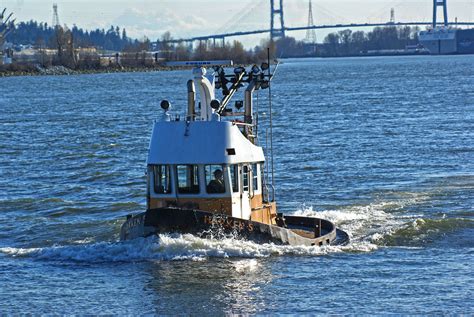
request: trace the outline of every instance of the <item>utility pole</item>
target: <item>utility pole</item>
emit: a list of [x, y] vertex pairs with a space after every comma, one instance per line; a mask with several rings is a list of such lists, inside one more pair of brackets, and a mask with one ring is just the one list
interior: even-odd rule
[[[271, 2], [271, 37], [272, 41], [278, 38], [286, 37], [285, 36], [284, 16], [283, 7], [283, 0], [270, 0]], [[280, 25], [279, 29], [276, 27], [275, 22], [276, 19], [279, 19]], [[277, 4], [274, 2], [278, 2], [279, 6], [274, 5]]]

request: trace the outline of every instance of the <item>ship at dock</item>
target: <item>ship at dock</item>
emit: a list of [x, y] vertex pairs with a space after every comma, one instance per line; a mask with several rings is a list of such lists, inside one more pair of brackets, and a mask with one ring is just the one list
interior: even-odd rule
[[[192, 78], [187, 83], [187, 116], [182, 116], [170, 114], [171, 103], [167, 100], [160, 102], [163, 110], [162, 118], [154, 123], [147, 161], [147, 211], [128, 216], [121, 229], [121, 241], [165, 233], [189, 233], [204, 237], [218, 238], [231, 236], [261, 243], [271, 243], [314, 246], [341, 244], [348, 243], [349, 236], [326, 219], [285, 215], [277, 211], [274, 182], [271, 102], [270, 83], [274, 75], [270, 70], [271, 66], [269, 61], [259, 66], [255, 65], [248, 70], [242, 67], [235, 67], [230, 75], [221, 62], [207, 70], [202, 62], [196, 62]], [[258, 111], [254, 105], [253, 93], [265, 89], [269, 90], [269, 118], [265, 128], [259, 125]], [[242, 99], [230, 102], [240, 89], [244, 90]], [[265, 143], [259, 140], [265, 134]], [[221, 89], [221, 97], [216, 93]], [[199, 101], [195, 96], [199, 92]]]
[[456, 29], [445, 27], [439, 27], [425, 31], [421, 31], [419, 34], [419, 41], [422, 46], [429, 51], [431, 55], [469, 54], [474, 54], [474, 29]]
[[[432, 55], [470, 54], [474, 54], [474, 29], [460, 29], [456, 27], [457, 17], [455, 24], [449, 24], [448, 19], [448, 9], [446, 0], [433, 0], [433, 23], [429, 30], [421, 31], [418, 35], [419, 43]], [[439, 7], [442, 7], [444, 23], [438, 25], [437, 15]]]

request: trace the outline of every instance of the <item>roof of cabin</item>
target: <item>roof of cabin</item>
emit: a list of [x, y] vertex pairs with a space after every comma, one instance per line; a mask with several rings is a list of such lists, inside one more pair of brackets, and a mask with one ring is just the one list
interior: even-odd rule
[[[147, 163], [150, 164], [231, 164], [247, 162], [260, 162], [264, 161], [264, 156], [262, 148], [254, 145], [248, 139], [244, 137], [238, 127], [230, 122], [214, 121], [192, 121], [188, 123], [184, 121], [172, 121], [170, 122], [156, 122], [154, 125], [149, 151]], [[227, 149], [235, 149], [235, 155], [230, 155]]]

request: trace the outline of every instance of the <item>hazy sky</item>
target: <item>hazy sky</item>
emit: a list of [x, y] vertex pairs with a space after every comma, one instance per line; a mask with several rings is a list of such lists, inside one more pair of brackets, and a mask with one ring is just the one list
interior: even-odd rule
[[[242, 0], [238, 1], [222, 0], [140, 0], [136, 1], [126, 0], [115, 1], [111, 0], [60, 0], [54, 1], [44, 0], [0, 0], [0, 7], [6, 7], [15, 14], [17, 21], [35, 20], [52, 23], [52, 6], [54, 2], [58, 4], [60, 24], [74, 25], [87, 29], [108, 28], [112, 25], [126, 28], [129, 36], [136, 38], [146, 36], [154, 40], [166, 31], [170, 31], [174, 37], [183, 37], [233, 31], [269, 28], [269, 0]], [[387, 22], [390, 17], [390, 8], [395, 8], [396, 21], [431, 21], [433, 0], [313, 0], [313, 12], [315, 24], [363, 22]], [[285, 22], [287, 26], [303, 26], [307, 24], [308, 14], [308, 0], [284, 0]], [[474, 21], [474, 0], [448, 0], [449, 10], [449, 19]], [[317, 31], [318, 39], [322, 39], [328, 31]], [[290, 34], [299, 38], [305, 36], [304, 32]]]

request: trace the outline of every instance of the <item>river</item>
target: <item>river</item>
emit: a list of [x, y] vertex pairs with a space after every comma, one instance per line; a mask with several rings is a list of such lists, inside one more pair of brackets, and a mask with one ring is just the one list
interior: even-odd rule
[[[145, 210], [145, 163], [152, 122], [161, 116], [160, 101], [165, 98], [171, 101], [174, 113], [184, 115], [186, 107], [186, 81], [192, 76], [190, 71], [1, 78], [0, 91], [0, 313], [115, 314], [195, 314], [199, 315], [296, 313], [367, 314], [474, 314], [474, 72], [474, 56], [411, 56], [395, 57], [284, 60], [272, 85], [274, 136], [275, 178], [279, 210], [286, 213], [322, 217], [333, 221], [352, 236], [348, 246], [308, 247], [261, 245], [237, 239], [208, 240], [189, 235], [172, 234], [119, 243], [119, 230], [127, 214]], [[261, 122], [268, 121], [267, 90], [259, 93], [259, 109]]]

